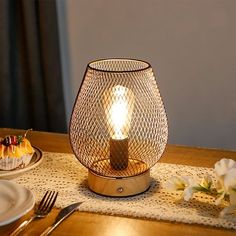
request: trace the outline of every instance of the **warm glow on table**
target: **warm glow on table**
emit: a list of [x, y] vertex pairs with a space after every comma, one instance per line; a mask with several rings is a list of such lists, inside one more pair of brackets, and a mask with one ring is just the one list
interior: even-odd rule
[[[77, 212], [59, 226], [51, 235], [64, 236], [72, 236], [76, 235], [83, 236], [137, 236], [172, 236], [180, 235], [185, 236], [189, 235], [194, 236], [204, 235], [211, 236], [224, 236], [235, 235], [235, 231], [197, 225], [193, 225], [160, 221], [156, 221], [130, 218], [122, 217], [110, 216], [81, 212]], [[199, 166], [212, 167], [214, 163], [224, 157], [236, 160], [236, 152], [231, 151], [211, 149], [188, 147], [172, 145], [168, 145], [163, 157], [159, 161], [163, 162]], [[69, 143], [68, 135], [43, 132], [31, 132], [28, 136], [34, 146], [41, 148], [44, 151], [72, 153]], [[54, 209], [50, 215], [46, 218], [33, 223], [22, 235], [38, 235], [55, 220], [56, 216], [60, 210]], [[8, 235], [15, 226], [32, 214], [32, 211], [19, 221], [3, 227], [0, 227], [0, 235]], [[4, 136], [8, 134], [19, 134], [23, 131], [6, 129], [0, 129], [0, 136]]]

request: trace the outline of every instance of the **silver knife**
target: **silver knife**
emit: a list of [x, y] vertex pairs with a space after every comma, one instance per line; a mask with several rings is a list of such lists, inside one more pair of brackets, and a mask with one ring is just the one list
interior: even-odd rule
[[54, 223], [50, 226], [41, 234], [39, 235], [41, 236], [45, 236], [51, 233], [60, 223], [74, 212], [83, 202], [77, 202], [79, 203], [75, 203], [70, 205], [66, 207], [61, 210], [56, 218]]

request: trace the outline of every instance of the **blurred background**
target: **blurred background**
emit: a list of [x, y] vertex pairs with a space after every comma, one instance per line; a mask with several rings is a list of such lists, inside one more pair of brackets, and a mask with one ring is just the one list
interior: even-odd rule
[[[70, 116], [74, 101], [83, 77], [84, 72], [89, 61], [109, 57], [125, 57], [146, 60], [152, 65], [163, 100], [165, 105], [169, 123], [169, 143], [184, 145], [229, 149], [236, 149], [236, 13], [236, 0], [130, 0], [109, 1], [101, 0], [86, 1], [82, 0], [8, 1], [1, 0], [0, 13], [0, 37], [1, 43], [0, 56], [1, 60], [0, 71], [0, 93], [5, 95], [1, 102], [0, 127], [6, 127], [27, 128], [32, 127], [38, 130], [43, 130], [61, 132], [67, 132]], [[23, 82], [28, 85], [20, 92], [16, 89], [22, 86], [22, 82], [16, 83], [20, 72], [22, 81], [27, 76], [31, 82]], [[23, 64], [26, 72], [22, 74], [21, 63], [17, 63], [20, 57], [27, 58]], [[22, 114], [22, 106], [25, 113], [35, 114], [33, 118], [24, 118]], [[19, 25], [17, 34], [12, 32], [14, 24]], [[30, 89], [30, 95], [23, 99], [25, 93]], [[35, 78], [41, 74], [40, 78], [35, 86]], [[19, 51], [19, 42], [25, 45]], [[27, 100], [31, 103], [27, 106], [17, 104], [25, 104]], [[44, 99], [43, 108], [38, 104]], [[14, 108], [15, 112], [9, 111], [9, 106]], [[6, 55], [11, 55], [6, 64]], [[7, 23], [9, 28], [3, 31]], [[34, 52], [36, 44], [38, 54]], [[11, 86], [5, 87], [11, 80]], [[8, 69], [3, 70], [3, 63]], [[37, 65], [30, 64], [38, 61]], [[34, 24], [31, 18], [36, 19]], [[27, 6], [30, 1], [31, 7]], [[17, 58], [15, 62], [12, 58]]]

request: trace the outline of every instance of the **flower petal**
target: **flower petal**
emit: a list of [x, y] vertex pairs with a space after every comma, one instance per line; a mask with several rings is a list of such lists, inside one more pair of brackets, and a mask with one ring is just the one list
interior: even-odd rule
[[224, 192], [216, 199], [215, 204], [216, 205], [220, 205], [222, 202], [225, 196], [225, 192]]
[[207, 173], [201, 181], [200, 186], [207, 190], [209, 190], [210, 189], [212, 184], [212, 180], [209, 174]]
[[236, 162], [234, 160], [230, 159], [221, 159], [221, 160], [215, 163], [215, 167], [214, 169], [217, 176], [220, 177], [226, 174], [230, 169], [235, 168], [236, 168]]
[[183, 177], [176, 176], [171, 177], [168, 181], [167, 181], [165, 185], [167, 189], [171, 191], [184, 190], [185, 186], [186, 186], [186, 182], [185, 179], [181, 178]]
[[229, 170], [225, 175], [223, 181], [224, 187], [227, 192], [229, 192], [232, 187], [236, 186], [236, 168], [233, 168]]
[[183, 197], [185, 201], [188, 201], [192, 198], [195, 191], [193, 187], [191, 186], [186, 188], [185, 189], [183, 193]]

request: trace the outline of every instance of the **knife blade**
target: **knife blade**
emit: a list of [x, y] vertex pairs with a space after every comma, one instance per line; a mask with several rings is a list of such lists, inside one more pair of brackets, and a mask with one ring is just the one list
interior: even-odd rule
[[64, 220], [74, 212], [83, 202], [77, 202], [79, 203], [75, 203], [70, 205], [66, 207], [61, 210], [56, 218], [54, 223], [50, 226], [41, 234], [39, 235], [41, 236], [45, 236], [49, 234]]

